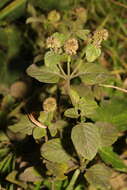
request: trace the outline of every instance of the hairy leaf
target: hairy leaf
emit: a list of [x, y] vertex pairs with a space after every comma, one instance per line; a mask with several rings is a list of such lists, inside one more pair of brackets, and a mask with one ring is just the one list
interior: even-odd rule
[[101, 49], [97, 47], [96, 48], [93, 44], [89, 44], [86, 48], [86, 58], [88, 62], [94, 62], [101, 54]]
[[79, 116], [78, 111], [74, 108], [70, 108], [68, 109], [64, 112], [64, 114], [65, 116], [71, 118], [78, 118]]
[[39, 139], [45, 136], [46, 134], [46, 129], [38, 127], [35, 127], [33, 130], [33, 136], [35, 139]]
[[99, 133], [101, 142], [100, 140], [100, 147], [109, 146], [111, 145], [117, 140], [118, 136], [118, 131], [115, 126], [109, 123], [105, 122], [96, 122], [95, 126], [96, 125], [97, 126]]
[[42, 145], [41, 150], [41, 154], [44, 158], [48, 160], [56, 163], [60, 163], [67, 162], [69, 160], [70, 160], [71, 157], [67, 154], [63, 147], [60, 139], [59, 138], [55, 138], [55, 139], [50, 140]]
[[94, 165], [86, 171], [85, 176], [87, 180], [89, 183], [97, 188], [101, 189], [102, 190], [107, 190], [111, 188], [109, 181], [110, 179], [111, 174], [111, 170], [103, 164], [96, 164]]
[[107, 71], [101, 66], [96, 64], [90, 63], [85, 63], [81, 65], [79, 69], [79, 74], [82, 81], [84, 83], [88, 85], [99, 84], [105, 81], [109, 78], [109, 75]]
[[92, 160], [95, 156], [98, 150], [100, 141], [99, 135], [95, 125], [91, 123], [81, 123], [77, 125], [72, 129], [72, 132], [71, 137], [75, 148], [78, 154], [89, 160]]
[[59, 80], [59, 74], [60, 74], [58, 69], [55, 67], [54, 69], [47, 67], [44, 66], [38, 67], [35, 65], [33, 64], [29, 66], [27, 70], [27, 74], [41, 82], [50, 83], [57, 83]]

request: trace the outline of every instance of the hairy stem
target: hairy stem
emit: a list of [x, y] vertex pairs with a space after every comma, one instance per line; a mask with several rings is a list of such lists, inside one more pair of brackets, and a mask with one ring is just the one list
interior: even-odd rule
[[98, 85], [100, 86], [109, 88], [113, 88], [120, 91], [127, 93], [127, 90], [116, 86], [103, 84]]
[[68, 190], [73, 190], [74, 188], [74, 186], [78, 177], [80, 173], [80, 170], [78, 168], [74, 173], [70, 182], [67, 188], [65, 189]]

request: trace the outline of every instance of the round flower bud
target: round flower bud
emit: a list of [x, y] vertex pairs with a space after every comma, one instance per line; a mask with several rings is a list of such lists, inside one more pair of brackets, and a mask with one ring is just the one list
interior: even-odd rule
[[66, 54], [71, 55], [75, 55], [77, 50], [78, 50], [79, 47], [78, 42], [75, 38], [71, 38], [73, 39], [69, 39], [68, 42], [67, 40], [64, 46], [64, 51], [65, 49]]
[[101, 43], [103, 40], [107, 40], [108, 36], [108, 31], [105, 29], [102, 29], [95, 31], [93, 37], [93, 44], [97, 46], [98, 47], [102, 46], [101, 45]]
[[54, 10], [50, 12], [49, 12], [48, 16], [48, 20], [52, 22], [58, 22], [60, 19], [60, 13], [55, 10]]
[[56, 110], [57, 106], [56, 99], [52, 97], [50, 97], [46, 99], [45, 100], [43, 103], [43, 107], [44, 111], [48, 112], [52, 112]]
[[25, 97], [28, 91], [28, 87], [26, 83], [22, 81], [18, 81], [14, 83], [13, 83], [10, 88], [10, 95], [17, 99], [20, 99]]

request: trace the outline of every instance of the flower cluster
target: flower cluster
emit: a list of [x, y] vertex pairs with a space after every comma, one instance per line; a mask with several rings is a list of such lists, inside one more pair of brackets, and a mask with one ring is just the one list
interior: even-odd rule
[[69, 39], [68, 42], [67, 40], [64, 46], [65, 53], [69, 55], [75, 55], [77, 50], [78, 50], [79, 47], [78, 42], [75, 38], [71, 38], [73, 39]]
[[61, 47], [61, 42], [56, 38], [52, 36], [50, 37], [48, 37], [46, 42], [47, 46], [47, 48], [49, 48], [55, 52], [58, 53]]
[[108, 36], [108, 31], [105, 29], [101, 29], [96, 31], [95, 30], [93, 37], [93, 43], [96, 47], [100, 48], [101, 46], [101, 44], [103, 40], [107, 40]]

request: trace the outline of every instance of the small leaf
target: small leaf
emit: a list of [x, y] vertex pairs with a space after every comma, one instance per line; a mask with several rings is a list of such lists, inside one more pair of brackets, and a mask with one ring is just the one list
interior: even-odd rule
[[48, 162], [47, 161], [46, 166], [48, 170], [48, 172], [50, 172], [55, 178], [56, 176], [56, 180], [64, 180], [68, 177], [64, 175], [67, 171], [68, 167], [68, 164], [66, 163], [56, 163]]
[[89, 183], [97, 188], [101, 189], [102, 190], [107, 190], [111, 188], [111, 186], [109, 182], [111, 174], [111, 170], [103, 164], [96, 164], [94, 165], [86, 171], [85, 176], [85, 177]]
[[118, 136], [118, 131], [115, 126], [109, 123], [105, 122], [96, 122], [96, 124], [95, 124], [97, 127], [99, 132], [100, 138], [100, 147], [109, 146], [111, 145], [117, 140]]
[[125, 172], [127, 173], [127, 167], [124, 163], [123, 161], [119, 156], [119, 155], [114, 152], [113, 153], [112, 147], [104, 147], [100, 149], [99, 154], [102, 160], [107, 164], [113, 165], [111, 166], [118, 171]]
[[35, 182], [42, 181], [42, 177], [37, 170], [33, 167], [29, 167], [25, 169], [24, 172], [23, 172], [19, 175], [19, 179], [22, 181], [27, 182]]
[[79, 116], [78, 111], [74, 108], [70, 108], [68, 109], [64, 112], [64, 114], [65, 116], [71, 118], [78, 118]]
[[45, 136], [46, 134], [46, 129], [38, 127], [35, 127], [33, 130], [33, 136], [35, 139], [39, 139]]
[[15, 133], [19, 133], [18, 132], [25, 134], [31, 135], [32, 133], [32, 131], [35, 126], [33, 123], [31, 123], [26, 115], [23, 115], [18, 122], [13, 125], [9, 126], [8, 128]]
[[109, 80], [109, 73], [101, 66], [96, 64], [90, 63], [85, 63], [81, 65], [79, 69], [80, 77], [83, 83], [87, 84], [88, 85], [99, 84], [106, 81], [108, 78]]
[[45, 66], [37, 67], [37, 66], [33, 64], [31, 65], [27, 68], [27, 74], [41, 82], [50, 83], [57, 83], [59, 80], [59, 74], [60, 74], [58, 69], [56, 67], [52, 68], [46, 67]]
[[95, 111], [98, 106], [96, 102], [92, 99], [90, 99], [87, 97], [82, 97], [79, 102], [78, 105], [78, 109], [82, 112], [80, 114], [81, 116], [90, 117]]
[[80, 100], [80, 96], [78, 95], [77, 91], [71, 88], [69, 94], [73, 105], [76, 106], [74, 105], [78, 104], [79, 100]]
[[98, 140], [100, 140], [98, 132], [95, 125], [91, 123], [81, 123], [77, 125], [72, 129], [72, 132], [71, 137], [75, 148], [78, 154], [84, 157], [85, 159], [92, 160], [95, 156], [98, 150], [100, 141]]
[[88, 36], [88, 34], [91, 32], [89, 30], [79, 29], [81, 30], [77, 30], [76, 33], [77, 37], [78, 37], [83, 40], [86, 40]]
[[86, 58], [88, 62], [92, 62], [96, 60], [101, 54], [101, 49], [97, 47], [96, 48], [93, 44], [89, 44], [86, 48]]
[[57, 54], [52, 51], [48, 51], [45, 55], [44, 59], [45, 63], [46, 66], [49, 67], [53, 67], [55, 65], [59, 64], [61, 60], [61, 55]]
[[55, 138], [55, 139], [50, 140], [42, 145], [41, 150], [41, 154], [44, 158], [48, 160], [56, 163], [60, 163], [67, 162], [69, 160], [70, 160], [71, 157], [67, 154], [63, 147], [61, 142], [59, 138]]

